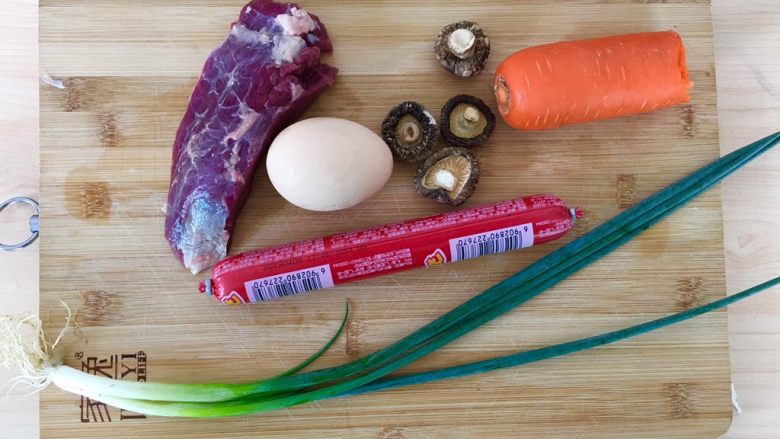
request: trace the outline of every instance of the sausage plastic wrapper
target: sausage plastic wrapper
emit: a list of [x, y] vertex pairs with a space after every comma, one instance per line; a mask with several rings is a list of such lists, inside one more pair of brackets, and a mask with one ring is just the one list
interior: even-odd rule
[[260, 302], [325, 288], [369, 277], [423, 267], [428, 267], [538, 245], [564, 236], [582, 214], [581, 210], [568, 208], [563, 201], [553, 195], [536, 195], [528, 197], [360, 230], [243, 253], [222, 260], [214, 267], [211, 278], [200, 283], [200, 290], [227, 304]]

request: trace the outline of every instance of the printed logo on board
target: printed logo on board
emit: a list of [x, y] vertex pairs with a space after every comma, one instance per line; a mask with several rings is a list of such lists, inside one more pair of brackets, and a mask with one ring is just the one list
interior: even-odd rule
[[235, 291], [234, 291], [222, 298], [222, 304], [233, 305], [246, 303], [240, 295]]
[[442, 250], [437, 248], [436, 250], [425, 258], [424, 263], [426, 267], [442, 265], [447, 262], [446, 256]]
[[[147, 382], [147, 356], [142, 350], [131, 354], [116, 354], [105, 357], [89, 356], [85, 358], [83, 352], [77, 352], [74, 357], [81, 361], [81, 371], [94, 375], [113, 379], [130, 380], [141, 382]], [[80, 422], [85, 423], [94, 423], [120, 421], [135, 419], [145, 419], [146, 416], [110, 406], [104, 403], [81, 396], [80, 405]]]

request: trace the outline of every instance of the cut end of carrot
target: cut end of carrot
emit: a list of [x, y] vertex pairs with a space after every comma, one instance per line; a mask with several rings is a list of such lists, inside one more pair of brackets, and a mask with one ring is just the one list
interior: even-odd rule
[[691, 89], [694, 85], [694, 82], [690, 80], [689, 75], [687, 64], [686, 50], [685, 49], [682, 38], [677, 32], [673, 31], [669, 31], [669, 33], [673, 34], [677, 41], [678, 47], [678, 67], [680, 71], [681, 79], [682, 81], [687, 83], [687, 89]]
[[503, 115], [508, 114], [510, 110], [511, 100], [511, 92], [508, 85], [506, 81], [502, 75], [498, 75], [495, 80], [494, 87], [494, 91], [496, 99], [499, 112]]

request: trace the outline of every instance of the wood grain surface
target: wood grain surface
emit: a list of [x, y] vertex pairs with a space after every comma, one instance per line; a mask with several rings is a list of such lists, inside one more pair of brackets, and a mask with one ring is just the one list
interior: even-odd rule
[[[772, 25], [780, 15], [777, 8], [762, 2], [749, 1], [734, 6], [716, 2], [719, 88], [724, 151], [747, 142], [776, 128], [772, 121], [777, 120], [778, 104], [773, 92], [773, 84], [780, 84], [780, 65], [765, 54], [779, 46]], [[777, 297], [768, 296], [733, 308], [731, 314], [733, 360], [735, 369], [734, 379], [744, 412], [737, 416], [728, 437], [774, 437], [778, 429], [777, 419], [771, 415], [777, 407], [777, 362], [777, 332], [772, 325], [772, 316], [778, 316]], [[726, 245], [742, 251], [728, 251], [729, 291], [753, 284], [776, 272], [780, 258], [777, 252], [778, 237], [771, 233], [776, 228], [777, 187], [772, 185], [768, 177], [772, 171], [778, 172], [780, 164], [776, 152], [732, 178], [739, 185], [725, 184]], [[34, 99], [36, 90], [34, 46], [20, 46], [34, 41], [34, 5], [10, 1], [10, 7], [1, 14], [16, 37], [0, 43], [5, 51], [0, 51], [4, 67], [0, 73], [4, 86], [0, 92], [4, 133], [13, 132], [18, 143], [30, 148], [12, 148], [6, 143], [0, 144], [4, 164], [15, 163], [1, 174], [0, 195], [34, 194], [34, 190], [19, 189], [20, 182], [34, 182], [34, 167], [24, 166], [25, 160], [35, 160], [36, 134], [31, 128], [35, 121], [34, 113], [22, 111]], [[33, 276], [26, 275], [37, 267], [33, 260], [34, 252], [5, 259], [0, 266], [4, 279], [16, 276], [18, 289], [34, 289]], [[4, 406], [0, 416], [5, 427], [0, 433], [0, 437], [32, 437], [29, 421], [19, 417], [33, 411], [15, 400], [11, 407]], [[12, 302], [5, 293], [0, 299], [4, 310], [20, 302], [16, 296]], [[381, 430], [385, 437], [397, 437], [405, 431]], [[626, 429], [620, 437], [636, 437], [643, 434]], [[60, 432], [59, 437], [79, 437], [74, 432]], [[759, 238], [745, 243], [745, 232]], [[193, 357], [199, 354], [195, 349], [184, 354]], [[666, 389], [679, 394], [681, 386]], [[151, 435], [160, 437], [162, 430], [155, 430]], [[665, 422], [676, 424], [680, 420], [670, 419]], [[732, 187], [736, 188], [730, 196], [728, 190]]]
[[[47, 228], [58, 232], [41, 240], [41, 308], [54, 322], [63, 319], [60, 299], [79, 306], [79, 334], [63, 357], [72, 366], [143, 350], [147, 358], [147, 378], [160, 381], [243, 381], [280, 372], [315, 350], [336, 327], [346, 299], [353, 309], [344, 338], [319, 364], [332, 365], [371, 352], [418, 327], [562, 244], [449, 265], [443, 269], [409, 272], [257, 306], [223, 307], [196, 292], [196, 280], [173, 259], [161, 235], [172, 139], [203, 59], [222, 39], [241, 2], [126, 2], [102, 9], [97, 1], [58, 0], [41, 3], [40, 66], [54, 77], [64, 80], [65, 88], [41, 87], [42, 204]], [[336, 49], [329, 61], [341, 69], [337, 84], [317, 101], [305, 116], [337, 115], [377, 129], [389, 107], [405, 99], [421, 101], [436, 114], [450, 96], [465, 92], [490, 101], [490, 75], [464, 80], [445, 73], [430, 51], [433, 37], [444, 24], [466, 18], [483, 23], [493, 45], [487, 72], [521, 46], [574, 38], [676, 28], [685, 38], [695, 92], [690, 104], [642, 116], [539, 133], [520, 133], [500, 124], [488, 145], [477, 150], [482, 166], [480, 186], [468, 206], [550, 191], [588, 212], [566, 242], [718, 155], [712, 28], [709, 3], [640, 4], [630, 1], [526, 2], [443, 2], [432, 5], [397, 0], [372, 6], [361, 2], [314, 2], [307, 6], [327, 24]], [[589, 353], [520, 369], [355, 398], [323, 402], [247, 418], [186, 422], [174, 419], [121, 420], [118, 410], [104, 409], [112, 422], [100, 422], [101, 407], [91, 407], [80, 421], [79, 398], [52, 389], [42, 394], [41, 437], [71, 432], [81, 437], [127, 437], [146, 434], [170, 437], [240, 437], [261, 429], [265, 437], [547, 437], [619, 437], [629, 430], [639, 437], [710, 437], [726, 431], [731, 417], [726, 315], [720, 312], [680, 327]], [[625, 326], [705, 302], [725, 294], [720, 195], [715, 190], [621, 250], [534, 301], [408, 368], [419, 370], [477, 360]], [[372, 199], [353, 209], [330, 213], [305, 212], [283, 201], [260, 172], [235, 234], [233, 252], [420, 216], [445, 210], [413, 193], [411, 166], [398, 164], [390, 183]]]

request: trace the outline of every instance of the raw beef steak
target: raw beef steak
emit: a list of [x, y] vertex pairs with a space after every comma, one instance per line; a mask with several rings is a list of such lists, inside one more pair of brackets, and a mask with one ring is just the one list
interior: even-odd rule
[[330, 52], [332, 47], [325, 28], [316, 16], [309, 14], [295, 4], [282, 4], [267, 0], [255, 0], [245, 6], [226, 39], [208, 58], [192, 94], [174, 143], [170, 185], [166, 209], [165, 234], [174, 253], [181, 262], [195, 274], [226, 256], [235, 220], [248, 196], [253, 175], [262, 156], [278, 132], [299, 117], [312, 102], [334, 81], [337, 69], [320, 62], [320, 52]]

